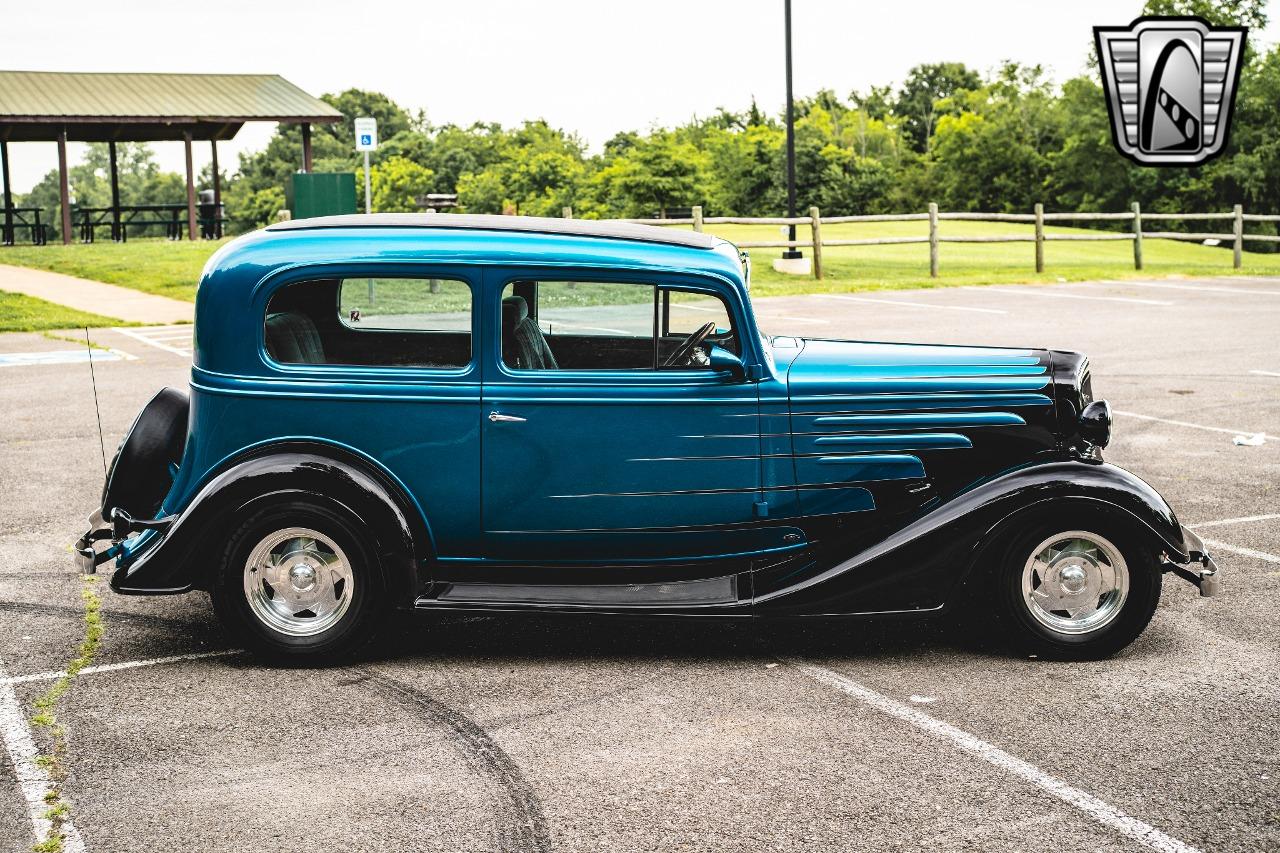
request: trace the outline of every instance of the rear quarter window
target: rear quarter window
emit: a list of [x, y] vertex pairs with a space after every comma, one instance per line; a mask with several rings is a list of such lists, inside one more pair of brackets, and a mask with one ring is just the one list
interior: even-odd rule
[[467, 366], [472, 360], [472, 333], [473, 295], [469, 282], [450, 278], [348, 278], [307, 280], [289, 284], [271, 296], [264, 320], [266, 353], [278, 363], [458, 369]]

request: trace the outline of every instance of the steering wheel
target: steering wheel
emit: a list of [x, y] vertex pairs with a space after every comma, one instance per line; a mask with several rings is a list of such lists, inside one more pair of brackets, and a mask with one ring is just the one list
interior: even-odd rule
[[686, 338], [667, 359], [663, 361], [662, 366], [667, 367], [681, 365], [687, 362], [696, 348], [716, 329], [716, 322], [707, 322]]

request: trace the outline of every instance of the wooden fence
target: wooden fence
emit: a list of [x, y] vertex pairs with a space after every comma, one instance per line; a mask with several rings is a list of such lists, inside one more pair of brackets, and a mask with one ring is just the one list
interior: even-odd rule
[[[904, 214], [887, 214], [822, 217], [817, 207], [810, 207], [808, 217], [702, 217], [702, 207], [693, 207], [693, 217], [676, 219], [630, 219], [621, 221], [658, 225], [690, 225], [699, 232], [706, 226], [723, 224], [797, 226], [810, 228], [810, 240], [749, 241], [738, 243], [739, 248], [810, 248], [812, 252], [812, 272], [815, 278], [822, 279], [822, 251], [824, 247], [909, 244], [929, 244], [930, 276], [938, 278], [941, 243], [1035, 243], [1035, 272], [1044, 272], [1044, 243], [1050, 241], [1128, 241], [1132, 242], [1135, 270], [1143, 269], [1143, 238], [1200, 241], [1211, 239], [1232, 242], [1234, 268], [1241, 269], [1243, 246], [1246, 241], [1280, 243], [1280, 236], [1244, 233], [1246, 222], [1280, 222], [1280, 215], [1245, 214], [1241, 205], [1235, 205], [1231, 212], [1213, 213], [1143, 213], [1135, 201], [1129, 211], [1120, 213], [1044, 212], [1042, 204], [1036, 204], [1032, 214], [939, 212], [936, 203], [929, 204], [927, 212]], [[824, 239], [821, 226], [848, 223], [899, 222], [904, 221], [928, 221], [928, 235], [855, 239]], [[1034, 225], [1034, 234], [986, 235], [946, 235], [939, 232], [942, 221], [1018, 222]], [[1045, 234], [1045, 222], [1128, 221], [1131, 229], [1123, 232], [1100, 231], [1088, 234]], [[1230, 233], [1200, 232], [1143, 231], [1145, 221], [1231, 221]], [[564, 216], [572, 218], [572, 208], [564, 208]]]

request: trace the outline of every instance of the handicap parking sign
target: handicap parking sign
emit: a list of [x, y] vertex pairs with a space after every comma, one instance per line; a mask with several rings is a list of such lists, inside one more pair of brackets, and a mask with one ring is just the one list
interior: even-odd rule
[[374, 151], [378, 148], [376, 119], [369, 117], [355, 118], [356, 151]]

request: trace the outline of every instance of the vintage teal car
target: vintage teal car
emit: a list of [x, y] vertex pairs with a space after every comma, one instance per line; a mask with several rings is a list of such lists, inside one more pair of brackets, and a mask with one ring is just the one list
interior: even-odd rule
[[731, 617], [929, 615], [949, 609], [993, 616], [1016, 646], [1048, 657], [1107, 656], [1131, 642], [1152, 618], [1167, 571], [1214, 593], [1217, 570], [1200, 541], [1146, 482], [1100, 459], [1111, 429], [1109, 406], [1093, 399], [1086, 358], [1072, 352], [766, 337], [757, 327], [748, 293], [749, 261], [731, 243], [705, 234], [619, 223], [486, 216], [392, 215], [326, 217], [278, 224], [230, 243], [211, 257], [198, 288], [190, 394], [165, 388], [144, 408], [113, 461], [98, 511], [77, 550], [84, 569], [114, 560], [112, 587], [123, 594], [209, 592], [228, 627], [252, 648], [277, 656], [326, 659], [349, 653], [372, 637], [390, 609], [536, 611]]

